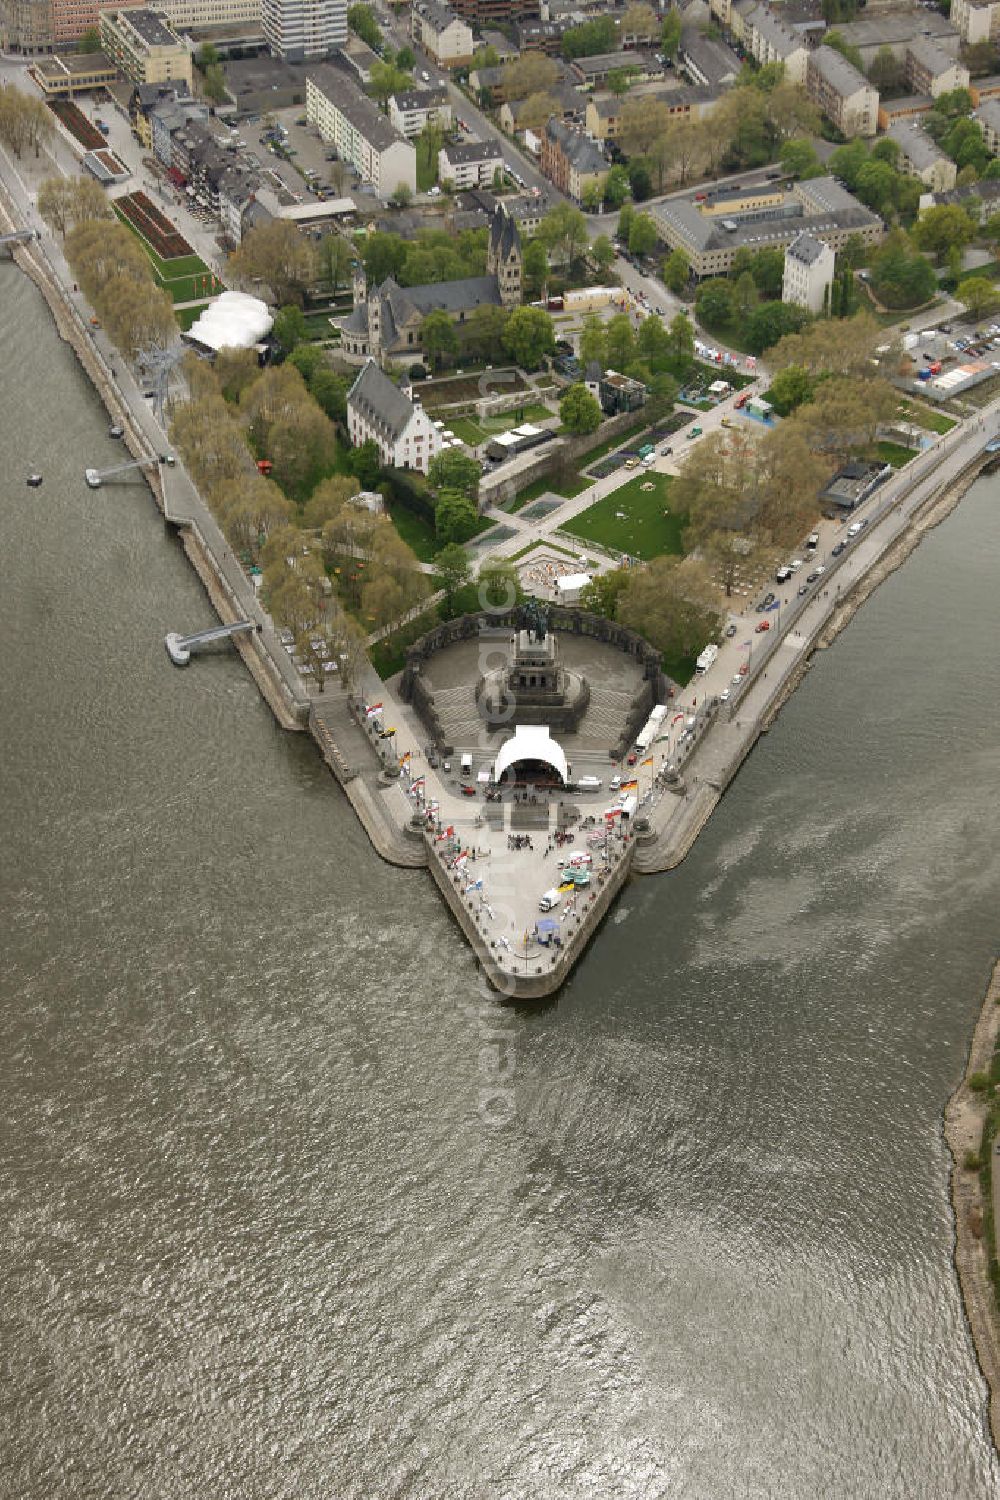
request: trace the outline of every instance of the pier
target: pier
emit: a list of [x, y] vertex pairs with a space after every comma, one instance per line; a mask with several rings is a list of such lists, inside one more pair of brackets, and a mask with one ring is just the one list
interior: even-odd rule
[[163, 464], [173, 464], [172, 455], [152, 455], [148, 457], [130, 460], [104, 469], [86, 468], [85, 477], [88, 486], [94, 489], [100, 488], [107, 479], [129, 472]]
[[253, 622], [248, 620], [241, 620], [233, 623], [214, 627], [183, 637], [178, 632], [169, 632], [165, 638], [165, 644], [168, 654], [175, 665], [182, 666], [189, 664], [191, 655], [211, 643], [229, 638], [243, 632], [251, 631], [256, 628]]

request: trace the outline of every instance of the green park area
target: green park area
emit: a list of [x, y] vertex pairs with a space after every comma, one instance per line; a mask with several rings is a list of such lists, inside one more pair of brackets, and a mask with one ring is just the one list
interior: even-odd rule
[[[444, 545], [436, 535], [433, 523], [398, 499], [389, 499], [387, 506], [389, 516], [399, 536], [411, 549], [421, 562], [432, 562]], [[494, 521], [487, 517], [480, 517], [472, 536], [480, 535], [494, 525]]]
[[136, 237], [150, 261], [157, 284], [166, 290], [175, 304], [188, 302], [221, 292], [224, 288], [217, 278], [213, 288], [213, 272], [197, 254], [183, 255], [167, 260], [161, 258], [134, 224], [122, 213], [116, 209], [117, 217]]
[[438, 181], [438, 157], [439, 143], [434, 132], [422, 132], [415, 141], [416, 169], [416, 184], [418, 192], [425, 192]]
[[485, 442], [501, 433], [528, 422], [539, 422], [550, 420], [554, 415], [552, 411], [539, 403], [528, 402], [521, 406], [495, 416], [481, 419], [470, 416], [442, 417], [447, 427], [464, 442], [473, 447]]
[[669, 504], [671, 476], [653, 472], [641, 474], [600, 500], [562, 527], [563, 531], [598, 544], [613, 552], [625, 553], [646, 560], [666, 554], [682, 555], [683, 549], [681, 535], [687, 517], [671, 511]]
[[897, 408], [898, 415], [905, 421], [918, 426], [927, 431], [942, 435], [951, 430], [957, 424], [954, 419], [919, 402], [906, 401]]
[[589, 487], [591, 481], [573, 472], [561, 477], [555, 474], [542, 477], [518, 493], [513, 503], [503, 508], [516, 512], [548, 492], [565, 498], [572, 498]]
[[917, 456], [916, 450], [888, 441], [879, 441], [876, 445], [877, 456], [882, 462], [890, 465], [896, 469], [900, 468]]

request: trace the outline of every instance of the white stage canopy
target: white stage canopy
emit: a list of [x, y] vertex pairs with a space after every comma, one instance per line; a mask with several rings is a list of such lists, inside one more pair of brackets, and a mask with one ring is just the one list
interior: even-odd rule
[[261, 300], [242, 292], [226, 291], [213, 300], [191, 327], [187, 335], [192, 342], [216, 351], [222, 348], [249, 348], [259, 343], [271, 329], [274, 320], [266, 304]]
[[559, 744], [553, 739], [545, 726], [516, 726], [514, 736], [502, 745], [494, 765], [494, 781], [499, 782], [506, 770], [518, 763], [532, 761], [547, 764], [557, 773], [563, 783], [567, 783], [568, 775], [566, 756]]

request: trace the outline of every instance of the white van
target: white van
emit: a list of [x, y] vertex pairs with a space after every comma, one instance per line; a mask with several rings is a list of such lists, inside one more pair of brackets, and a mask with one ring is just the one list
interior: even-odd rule
[[601, 789], [602, 783], [601, 778], [591, 775], [586, 775], [578, 778], [577, 785], [580, 790], [587, 791], [595, 791]]
[[460, 764], [460, 769], [462, 777], [467, 777], [472, 775], [472, 757], [470, 753], [462, 753]]
[[861, 522], [853, 522], [848, 528], [846, 533], [849, 538], [853, 538], [859, 534], [863, 527]]
[[552, 888], [543, 894], [539, 901], [539, 910], [543, 912], [549, 912], [559, 905], [561, 898], [561, 892], [556, 888]]

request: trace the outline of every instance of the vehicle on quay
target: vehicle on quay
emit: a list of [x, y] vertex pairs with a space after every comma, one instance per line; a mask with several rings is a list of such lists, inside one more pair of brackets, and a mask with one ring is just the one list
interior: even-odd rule
[[561, 894], [558, 888], [551, 888], [541, 896], [538, 905], [541, 912], [549, 912], [559, 905], [561, 898]]
[[601, 778], [591, 775], [586, 775], [579, 778], [576, 783], [578, 790], [585, 791], [590, 791], [599, 790], [602, 785]]
[[726, 638], [731, 639], [737, 634], [737, 627], [735, 623], [731, 623], [725, 630], [724, 634]]
[[846, 549], [847, 543], [843, 539], [833, 546], [831, 550], [831, 555], [836, 557], [841, 555]]
[[813, 532], [807, 539], [805, 544], [806, 550], [815, 551], [818, 547], [820, 538], [818, 532]]
[[702, 428], [696, 425], [687, 433], [688, 440], [696, 439], [702, 435]]
[[696, 659], [696, 672], [701, 675], [708, 671], [712, 666], [717, 658], [719, 653], [719, 646], [713, 643], [709, 643], [703, 650]]
[[467, 777], [472, 775], [472, 757], [470, 753], [462, 753], [460, 764], [460, 769], [462, 777]]
[[769, 631], [771, 627], [769, 620], [762, 620], [755, 626], [755, 633], [763, 633]]
[[655, 449], [653, 443], [648, 443], [641, 446], [638, 451], [638, 457], [640, 461], [644, 461], [655, 453]]
[[792, 570], [788, 565], [784, 565], [776, 571], [775, 578], [778, 583], [783, 583], [789, 580], [792, 575]]
[[824, 565], [819, 565], [807, 576], [806, 580], [807, 584], [813, 584], [824, 574], [826, 570]]
[[761, 612], [767, 608], [770, 604], [774, 602], [776, 596], [773, 591], [768, 591], [756, 607], [757, 612]]

